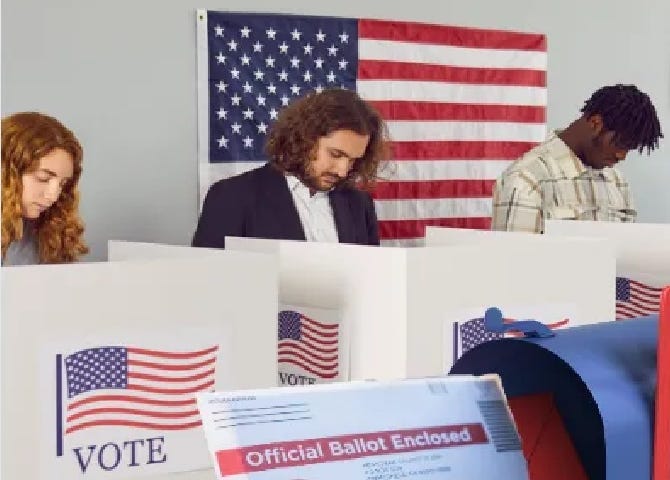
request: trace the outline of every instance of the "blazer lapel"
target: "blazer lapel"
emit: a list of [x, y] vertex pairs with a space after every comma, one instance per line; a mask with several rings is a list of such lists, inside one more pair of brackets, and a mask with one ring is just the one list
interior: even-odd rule
[[355, 233], [353, 227], [354, 222], [352, 217], [350, 204], [347, 194], [346, 196], [342, 190], [335, 190], [329, 193], [329, 197], [334, 216], [338, 237], [340, 243], [355, 243]]
[[265, 195], [265, 206], [271, 211], [279, 230], [280, 237], [285, 239], [294, 240], [305, 240], [305, 234], [295, 205], [285, 177], [281, 172], [277, 170], [269, 163], [263, 167], [262, 184], [262, 190]]

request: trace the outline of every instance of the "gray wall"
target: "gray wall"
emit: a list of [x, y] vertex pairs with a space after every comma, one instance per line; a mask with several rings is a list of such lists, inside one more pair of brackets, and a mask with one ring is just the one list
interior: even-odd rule
[[[85, 172], [82, 182], [82, 209], [93, 259], [105, 259], [108, 238], [181, 244], [188, 244], [197, 219], [195, 8], [383, 18], [541, 32], [549, 35], [549, 128], [561, 127], [574, 118], [584, 99], [599, 86], [617, 82], [634, 83], [649, 93], [657, 106], [666, 135], [670, 134], [670, 0], [572, 0], [550, 1], [524, 0], [445, 0], [316, 2], [311, 0], [193, 1], [131, 0], [2, 0], [2, 115], [21, 110], [39, 110], [55, 115], [74, 130], [85, 146]], [[650, 158], [631, 155], [623, 168], [633, 186], [642, 221], [670, 223], [670, 137]]]

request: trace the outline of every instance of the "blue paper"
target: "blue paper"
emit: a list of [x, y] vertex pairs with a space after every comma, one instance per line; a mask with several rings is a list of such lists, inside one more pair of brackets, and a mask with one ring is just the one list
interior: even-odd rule
[[654, 399], [657, 379], [656, 368], [658, 329], [658, 315], [636, 319], [563, 329], [551, 338], [504, 339], [485, 343], [464, 354], [451, 370], [451, 374], [476, 374], [495, 373], [500, 374], [507, 397], [513, 397], [537, 393], [553, 393], [555, 403], [585, 469], [590, 479], [625, 480], [649, 479], [651, 475]]

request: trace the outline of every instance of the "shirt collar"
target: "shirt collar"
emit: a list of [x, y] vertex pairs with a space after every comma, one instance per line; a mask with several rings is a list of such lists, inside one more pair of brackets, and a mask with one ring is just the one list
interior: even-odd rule
[[293, 175], [286, 175], [286, 179], [289, 190], [293, 193], [299, 193], [304, 197], [309, 199], [310, 198], [316, 199], [319, 198], [327, 197], [329, 192], [318, 191], [312, 196], [309, 189], [300, 179]]
[[574, 179], [588, 172], [596, 172], [598, 171], [585, 165], [581, 160], [558, 135], [561, 130], [557, 130], [550, 133], [546, 145], [549, 152], [564, 173], [568, 179]]

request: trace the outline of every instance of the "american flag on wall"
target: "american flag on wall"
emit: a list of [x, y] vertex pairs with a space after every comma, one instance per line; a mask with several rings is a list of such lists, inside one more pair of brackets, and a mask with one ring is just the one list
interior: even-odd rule
[[[194, 395], [199, 392], [213, 391], [215, 383], [215, 369], [218, 345], [196, 351], [180, 352], [153, 350], [124, 346], [103, 346], [79, 350], [65, 357], [61, 367], [61, 356], [58, 355], [57, 389], [63, 393], [58, 396], [57, 447], [61, 452], [63, 436], [82, 430], [97, 427], [127, 427], [165, 431], [184, 430], [199, 427], [201, 423]], [[65, 369], [63, 375], [59, 368]]]
[[336, 378], [339, 372], [339, 325], [322, 323], [309, 318], [296, 311], [284, 310], [279, 313], [278, 344], [278, 360], [280, 364], [284, 363], [294, 365], [318, 378], [330, 380]]
[[412, 244], [412, 240], [423, 237], [426, 225], [468, 228], [489, 228], [492, 190], [495, 179], [512, 161], [545, 138], [547, 53], [545, 35], [379, 20], [198, 11], [198, 81], [200, 202], [213, 182], [264, 164], [263, 145], [266, 133], [282, 107], [306, 93], [334, 87], [353, 89], [377, 108], [388, 123], [394, 159], [381, 171], [382, 177], [374, 193], [382, 241], [387, 244]]
[[638, 281], [625, 277], [617, 277], [616, 282], [616, 320], [633, 318], [650, 315], [658, 314], [660, 307], [660, 299], [663, 288], [654, 287]]

